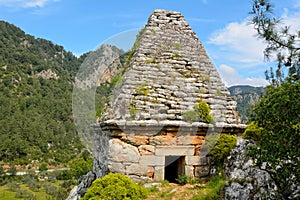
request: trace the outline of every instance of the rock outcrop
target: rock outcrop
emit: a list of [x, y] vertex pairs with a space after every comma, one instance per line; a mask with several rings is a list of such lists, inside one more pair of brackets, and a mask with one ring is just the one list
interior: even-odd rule
[[272, 179], [269, 173], [265, 170], [261, 169], [254, 165], [254, 161], [246, 155], [246, 151], [255, 144], [248, 140], [239, 139], [236, 147], [232, 151], [230, 155], [227, 159], [224, 164], [224, 172], [226, 177], [229, 181], [223, 190], [223, 195], [222, 199], [239, 200], [247, 200], [253, 199], [257, 200], [264, 199], [273, 199], [279, 200], [284, 198], [278, 193], [276, 184]]

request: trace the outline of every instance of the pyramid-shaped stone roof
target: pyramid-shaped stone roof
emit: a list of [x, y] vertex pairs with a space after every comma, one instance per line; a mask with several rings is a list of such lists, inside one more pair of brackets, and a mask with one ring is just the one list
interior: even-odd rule
[[[202, 101], [208, 104], [211, 110], [210, 114], [214, 117], [216, 124], [220, 124], [224, 127], [240, 127], [240, 121], [236, 109], [236, 104], [220, 77], [214, 65], [207, 54], [203, 46], [181, 13], [172, 11], [162, 10], [155, 10], [150, 16], [146, 25], [140, 33], [133, 49], [128, 68], [123, 77], [122, 83], [115, 95], [107, 111], [103, 116], [101, 120], [101, 125], [115, 124], [119, 125], [142, 124], [189, 125], [191, 122], [184, 121], [183, 114], [192, 109], [197, 102]], [[204, 122], [192, 122], [192, 124], [199, 126], [205, 126]]]

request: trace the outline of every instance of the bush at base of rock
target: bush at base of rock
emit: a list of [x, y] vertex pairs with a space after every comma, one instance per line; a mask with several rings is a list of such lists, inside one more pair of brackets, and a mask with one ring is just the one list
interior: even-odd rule
[[147, 197], [147, 189], [134, 183], [130, 178], [124, 175], [120, 174], [116, 174], [110, 173], [102, 178], [98, 179], [95, 180], [92, 185], [87, 191], [83, 198], [83, 200], [94, 200], [98, 199], [115, 200], [136, 200], [143, 199]]
[[219, 135], [210, 135], [206, 137], [206, 143], [207, 145], [211, 150], [209, 154], [209, 155], [213, 156], [216, 161], [220, 161], [221, 162], [229, 155], [231, 151], [235, 146], [237, 142], [237, 137], [234, 135], [225, 134], [221, 134]]

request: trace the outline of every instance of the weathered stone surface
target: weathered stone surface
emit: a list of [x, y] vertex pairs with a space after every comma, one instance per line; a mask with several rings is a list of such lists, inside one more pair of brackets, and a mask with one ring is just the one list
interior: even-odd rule
[[167, 155], [176, 156], [193, 155], [194, 155], [194, 147], [192, 146], [161, 146], [157, 146], [156, 149], [155, 155], [160, 156], [169, 156]]
[[203, 166], [208, 164], [207, 158], [206, 157], [196, 156], [186, 156], [185, 159], [186, 164], [189, 165], [203, 165]]
[[70, 193], [66, 200], [79, 200], [80, 198], [79, 194], [77, 193], [78, 187], [79, 186], [75, 186], [70, 192]]
[[130, 135], [128, 136], [124, 136], [120, 139], [123, 141], [130, 144], [135, 145], [133, 146], [145, 145], [149, 143], [148, 138], [147, 136], [134, 136]]
[[194, 173], [194, 167], [189, 165], [186, 165], [185, 168], [185, 175], [189, 176], [190, 177], [194, 177], [195, 176]]
[[138, 148], [124, 142], [118, 139], [111, 139], [109, 142], [109, 159], [116, 162], [138, 162], [140, 158], [140, 154], [139, 153]]
[[125, 174], [125, 168], [124, 164], [123, 164], [119, 162], [112, 162], [108, 164], [108, 170], [111, 172]]
[[174, 135], [172, 134], [168, 134], [166, 135], [162, 135], [151, 137], [150, 136], [149, 143], [151, 145], [176, 145], [176, 139]]
[[155, 166], [154, 169], [155, 169], [154, 176], [154, 181], [160, 182], [160, 181], [164, 180], [164, 175], [165, 167], [163, 166]]
[[140, 155], [154, 155], [155, 149], [155, 147], [151, 145], [140, 145], [138, 148], [138, 149], [140, 153]]
[[198, 177], [205, 177], [209, 175], [210, 173], [210, 167], [208, 166], [196, 166], [195, 169], [195, 176]]
[[204, 143], [204, 136], [178, 136], [177, 139], [177, 144], [180, 145], [200, 145]]
[[224, 172], [227, 177], [230, 181], [226, 185], [223, 190], [223, 199], [247, 200], [254, 199], [283, 199], [281, 195], [277, 191], [277, 187], [275, 183], [268, 172], [259, 168], [255, 166], [253, 160], [246, 156], [246, 152], [249, 147], [255, 145], [247, 140], [240, 139], [235, 149], [231, 153], [227, 159], [224, 165]]
[[132, 164], [128, 166], [126, 166], [126, 174], [131, 175], [146, 176], [147, 176], [149, 172], [149, 167], [148, 169], [147, 165], [139, 164]]
[[165, 164], [165, 157], [163, 156], [146, 155], [145, 155], [140, 157], [140, 164], [150, 166], [164, 166]]

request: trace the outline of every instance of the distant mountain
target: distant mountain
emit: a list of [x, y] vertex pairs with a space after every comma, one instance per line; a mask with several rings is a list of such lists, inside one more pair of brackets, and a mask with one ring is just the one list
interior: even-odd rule
[[0, 21], [0, 126], [0, 162], [12, 162], [20, 164], [28, 164], [34, 161], [45, 162], [54, 165], [67, 162], [78, 155], [81, 151], [83, 147], [76, 132], [72, 117], [72, 91], [74, 78], [81, 64], [81, 60], [77, 58], [70, 52], [65, 51], [63, 47], [52, 43], [51, 41], [34, 37], [25, 33], [17, 27], [4, 21]]
[[264, 93], [266, 88], [262, 87], [256, 87], [244, 85], [236, 85], [238, 86], [233, 86], [228, 88], [235, 101], [237, 102], [237, 106], [238, 112], [241, 118], [242, 122], [247, 124], [249, 121], [249, 113], [251, 109], [252, 109], [256, 102], [258, 102], [260, 98]]

